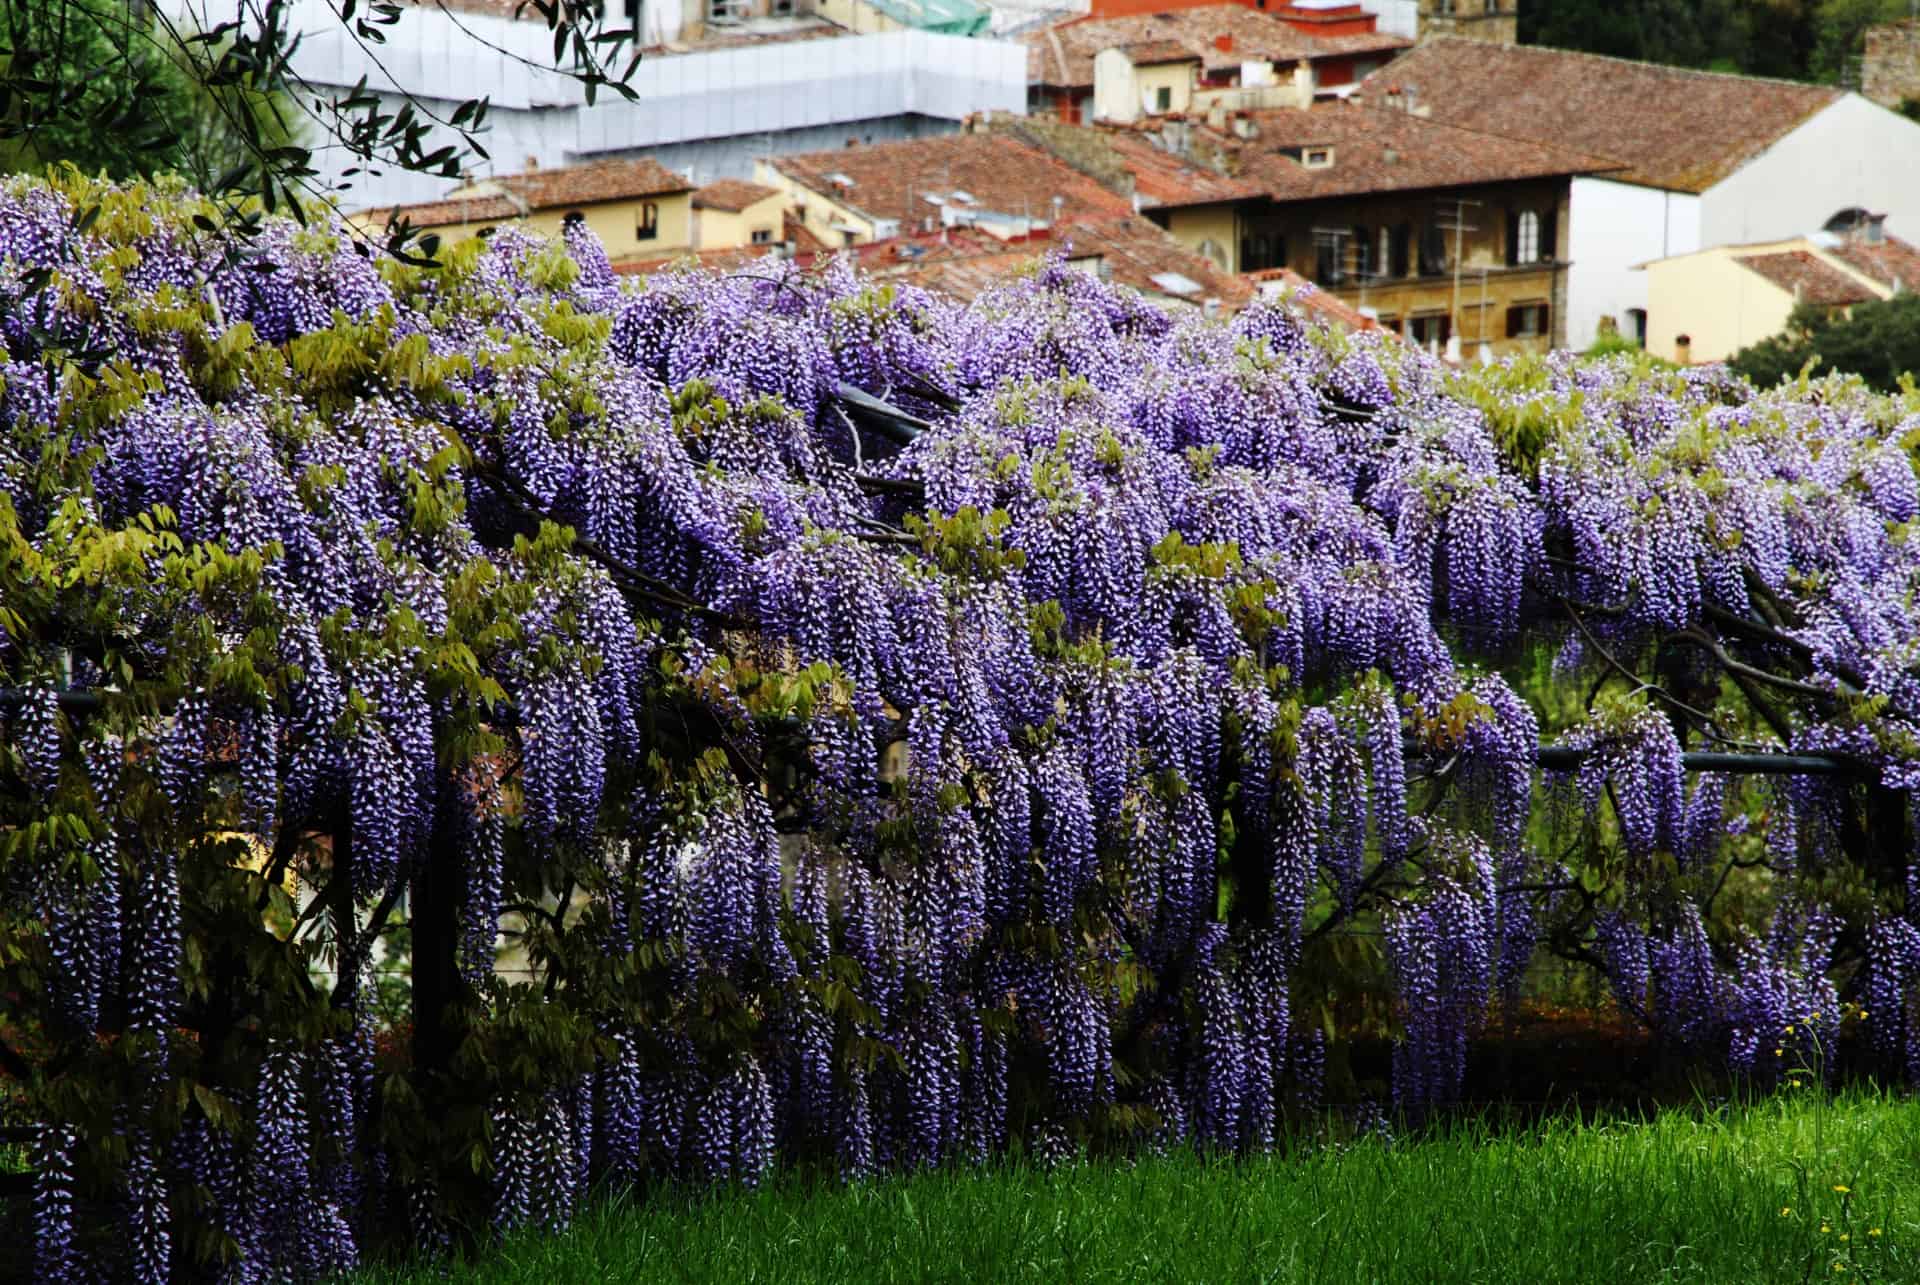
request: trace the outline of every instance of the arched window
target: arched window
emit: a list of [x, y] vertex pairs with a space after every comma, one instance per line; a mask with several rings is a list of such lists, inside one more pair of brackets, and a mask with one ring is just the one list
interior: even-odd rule
[[1526, 264], [1537, 262], [1540, 257], [1540, 219], [1537, 212], [1529, 210], [1520, 213], [1516, 222], [1515, 263]]

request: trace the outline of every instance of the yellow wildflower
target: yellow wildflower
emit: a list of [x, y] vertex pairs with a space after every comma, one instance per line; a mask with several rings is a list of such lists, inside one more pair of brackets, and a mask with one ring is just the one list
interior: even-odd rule
[[1836, 1184], [1832, 1189], [1835, 1192], [1841, 1194], [1850, 1194], [1850, 1186]]
[[1882, 1229], [1876, 1227], [1869, 1229], [1868, 1233], [1869, 1237], [1877, 1238], [1882, 1235]]
[[1784, 1217], [1790, 1215], [1792, 1211], [1791, 1206], [1782, 1207], [1780, 1211], [1780, 1216]]

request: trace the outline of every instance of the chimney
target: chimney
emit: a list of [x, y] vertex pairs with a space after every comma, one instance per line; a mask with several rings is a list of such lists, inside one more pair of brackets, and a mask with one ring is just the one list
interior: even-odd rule
[[540, 166], [540, 162], [538, 156], [530, 154], [525, 158], [525, 172], [533, 172], [538, 170]]
[[1233, 49], [1233, 37], [1231, 33], [1216, 35], [1214, 42], [1216, 49], [1223, 53], [1231, 53]]

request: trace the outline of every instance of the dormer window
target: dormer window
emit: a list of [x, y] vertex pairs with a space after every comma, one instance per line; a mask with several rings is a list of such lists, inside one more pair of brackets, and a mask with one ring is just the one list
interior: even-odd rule
[[1305, 168], [1314, 169], [1331, 168], [1334, 162], [1334, 153], [1332, 148], [1327, 147], [1305, 148], [1302, 157], [1302, 163]]

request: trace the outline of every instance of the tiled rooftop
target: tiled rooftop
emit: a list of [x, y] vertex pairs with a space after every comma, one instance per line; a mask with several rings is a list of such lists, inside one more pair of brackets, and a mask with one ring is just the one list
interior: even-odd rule
[[[1029, 51], [1029, 81], [1062, 88], [1090, 88], [1093, 83], [1093, 58], [1103, 50], [1148, 42], [1177, 44], [1200, 58], [1207, 73], [1238, 69], [1243, 61], [1260, 60], [1288, 63], [1342, 55], [1394, 52], [1412, 44], [1405, 38], [1385, 33], [1317, 37], [1303, 33], [1273, 15], [1236, 4], [1223, 4], [1145, 15], [1106, 19], [1078, 19], [1021, 35]], [[1228, 49], [1220, 48], [1220, 37], [1227, 37]]]
[[[1069, 222], [1130, 214], [1130, 202], [1036, 148], [1000, 135], [968, 133], [780, 157], [771, 161], [773, 167], [796, 182], [870, 218], [899, 220], [905, 228], [939, 215], [939, 206], [926, 197], [964, 192], [972, 203], [954, 201], [960, 207], [1030, 217], [1040, 224], [1053, 221], [1053, 198], [1060, 197], [1060, 219]], [[850, 187], [836, 184], [835, 175], [852, 180]]]
[[744, 180], [723, 179], [697, 189], [692, 195], [693, 208], [713, 209], [737, 213], [758, 202], [780, 195], [777, 190]]
[[1810, 251], [1793, 250], [1737, 257], [1736, 261], [1802, 301], [1823, 306], [1841, 306], [1860, 302], [1877, 297], [1870, 289], [1844, 272], [1832, 266]]
[[1366, 79], [1361, 93], [1377, 104], [1396, 88], [1437, 120], [1516, 138], [1549, 142], [1623, 162], [1621, 181], [1696, 194], [1710, 188], [1819, 111], [1838, 100], [1843, 92], [1831, 87], [1690, 70], [1551, 49], [1442, 37], [1427, 41]]
[[525, 212], [510, 196], [491, 195], [418, 203], [410, 205], [369, 208], [356, 217], [367, 224], [383, 224], [403, 218], [417, 228], [494, 223], [519, 217]]
[[[1602, 159], [1542, 143], [1507, 138], [1416, 117], [1406, 113], [1340, 102], [1308, 109], [1275, 109], [1247, 113], [1256, 136], [1238, 144], [1238, 179], [1258, 184], [1271, 200], [1284, 201], [1466, 186], [1607, 171], [1613, 167]], [[1289, 153], [1311, 148], [1331, 148], [1331, 165], [1309, 167]]]
[[1347, 330], [1378, 329], [1378, 323], [1338, 296], [1317, 286], [1308, 279], [1290, 268], [1280, 267], [1248, 273], [1247, 278], [1261, 286], [1276, 285], [1282, 290], [1291, 306], [1310, 317]]
[[1150, 39], [1117, 46], [1134, 66], [1151, 66], [1201, 61], [1199, 55], [1179, 42], [1169, 39]]
[[1070, 260], [1098, 259], [1111, 282], [1197, 306], [1212, 298], [1231, 309], [1251, 301], [1254, 289], [1242, 278], [1223, 272], [1144, 218], [1129, 216], [1068, 224], [1010, 243], [971, 229], [955, 229], [942, 236], [905, 237], [858, 248], [860, 266], [873, 275], [906, 281], [964, 301], [972, 300], [1051, 249], [1064, 248]]
[[1856, 270], [1887, 287], [1920, 292], [1920, 250], [1898, 238], [1888, 237], [1876, 243], [1855, 237], [1847, 237], [1829, 252]]
[[477, 181], [471, 186], [477, 195], [499, 188], [525, 201], [532, 210], [688, 192], [693, 186], [682, 176], [668, 170], [650, 157], [599, 161], [588, 164], [541, 170]]

